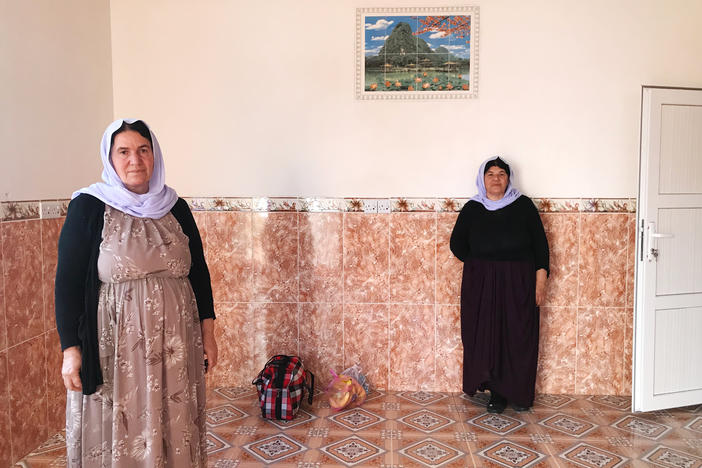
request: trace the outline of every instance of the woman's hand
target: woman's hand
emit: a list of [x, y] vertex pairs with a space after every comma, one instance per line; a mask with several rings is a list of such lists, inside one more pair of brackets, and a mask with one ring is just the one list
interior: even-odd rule
[[207, 360], [209, 369], [213, 368], [217, 363], [218, 355], [218, 351], [214, 331], [214, 320], [210, 318], [211, 319], [205, 319], [201, 321], [201, 327], [203, 343], [204, 353]]
[[82, 356], [79, 346], [73, 346], [65, 349], [63, 352], [63, 360], [61, 372], [64, 383], [67, 390], [78, 391], [82, 391], [82, 385], [79, 373], [81, 368]]
[[545, 291], [546, 287], [547, 273], [545, 269], [540, 269], [536, 271], [536, 279], [535, 298], [536, 306], [541, 306], [545, 299]]

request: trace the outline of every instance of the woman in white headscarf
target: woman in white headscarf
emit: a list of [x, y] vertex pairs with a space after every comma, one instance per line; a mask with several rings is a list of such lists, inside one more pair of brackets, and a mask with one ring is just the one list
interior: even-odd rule
[[482, 163], [476, 179], [478, 193], [461, 210], [451, 236], [450, 247], [455, 256], [464, 263], [461, 296], [461, 332], [464, 351], [463, 374], [463, 392], [473, 396], [477, 390], [489, 390], [491, 395], [487, 408], [488, 412], [502, 413], [509, 401], [517, 412], [526, 410], [533, 405], [539, 341], [539, 306], [544, 300], [546, 280], [549, 268], [549, 255], [547, 239], [538, 212], [532, 201], [513, 186], [514, 172], [506, 162], [499, 157], [493, 157]]
[[210, 279], [197, 226], [185, 201], [166, 185], [163, 160], [158, 141], [143, 120], [116, 120], [105, 131], [101, 145], [103, 183], [97, 183], [74, 192], [60, 237], [55, 288], [57, 325], [64, 357], [61, 371], [67, 391], [66, 427], [67, 461], [69, 467], [206, 467], [205, 414], [205, 372], [217, 362], [217, 349], [213, 329], [214, 311]]

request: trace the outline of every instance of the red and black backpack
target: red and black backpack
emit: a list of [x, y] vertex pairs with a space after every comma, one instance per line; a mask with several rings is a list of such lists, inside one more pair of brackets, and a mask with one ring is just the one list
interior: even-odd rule
[[304, 369], [301, 359], [296, 356], [274, 355], [266, 364], [252, 384], [256, 386], [263, 418], [283, 420], [289, 420], [293, 419], [299, 408], [304, 396], [305, 389], [309, 390], [308, 403], [312, 403], [314, 388], [314, 375]]

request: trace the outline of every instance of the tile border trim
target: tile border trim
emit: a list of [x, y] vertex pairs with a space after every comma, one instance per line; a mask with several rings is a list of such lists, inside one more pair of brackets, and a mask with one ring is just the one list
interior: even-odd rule
[[[264, 197], [184, 197], [192, 210], [198, 212], [287, 212], [310, 213], [338, 212], [377, 213], [457, 213], [470, 198], [444, 197], [428, 198], [414, 197], [366, 198], [360, 197], [330, 198]], [[636, 213], [636, 198], [533, 198], [534, 203], [540, 213]], [[58, 218], [66, 215], [69, 199], [64, 199], [50, 200], [8, 201], [0, 202], [0, 221], [4, 222], [21, 220]]]

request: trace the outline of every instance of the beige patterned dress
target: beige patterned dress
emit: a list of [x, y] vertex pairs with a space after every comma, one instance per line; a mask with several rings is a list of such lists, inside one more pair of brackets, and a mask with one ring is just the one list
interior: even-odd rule
[[102, 283], [99, 296], [98, 321], [100, 360], [104, 383], [92, 396], [68, 390], [66, 438], [68, 467], [103, 467], [206, 467], [205, 432], [205, 389], [203, 348], [196, 301], [188, 277], [191, 260], [187, 237], [171, 213], [160, 219], [138, 218], [106, 206], [98, 266], [99, 277]]

